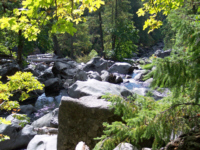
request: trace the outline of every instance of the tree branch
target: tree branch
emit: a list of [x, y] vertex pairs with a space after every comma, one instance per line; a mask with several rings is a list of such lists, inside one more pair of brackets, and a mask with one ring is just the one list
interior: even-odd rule
[[192, 103], [183, 103], [179, 104], [176, 104], [174, 105], [162, 112], [159, 113], [162, 114], [170, 110], [182, 105], [187, 105], [185, 106], [190, 105], [196, 105], [200, 107], [200, 104]]

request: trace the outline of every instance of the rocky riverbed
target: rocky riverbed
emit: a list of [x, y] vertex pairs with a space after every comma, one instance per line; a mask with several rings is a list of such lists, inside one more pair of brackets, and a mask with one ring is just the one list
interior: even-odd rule
[[[15, 118], [11, 115], [1, 113], [1, 115], [12, 121], [11, 125], [0, 124], [0, 134], [4, 134], [10, 136], [11, 139], [0, 143], [0, 150], [18, 150], [22, 149], [33, 150], [74, 150], [72, 149], [83, 150], [92, 149], [97, 142], [92, 139], [101, 135], [103, 130], [102, 123], [106, 121], [109, 122], [120, 120], [122, 119], [118, 116], [114, 115], [112, 110], [109, 107], [110, 103], [100, 97], [106, 93], [110, 93], [126, 97], [133, 94], [146, 95], [150, 90], [156, 101], [166, 96], [169, 91], [168, 89], [163, 89], [162, 92], [154, 90], [153, 91], [149, 89], [150, 84], [153, 80], [153, 78], [143, 81], [142, 77], [150, 71], [140, 69], [140, 65], [150, 63], [151, 61], [148, 57], [136, 58], [127, 61], [131, 63], [123, 62], [116, 62], [109, 60], [105, 60], [99, 57], [95, 57], [85, 64], [81, 63], [81, 64], [69, 59], [59, 59], [49, 54], [41, 55], [28, 56], [29, 66], [22, 71], [32, 72], [37, 79], [45, 85], [44, 91], [34, 91], [31, 96], [27, 101], [27, 103], [21, 104], [20, 113], [26, 114], [31, 118], [31, 122], [24, 127], [19, 126], [21, 121]], [[5, 61], [0, 66], [1, 69], [0, 74], [3, 82], [6, 82], [6, 75], [13, 75], [16, 71], [20, 71], [22, 69], [13, 61]], [[153, 48], [153, 50], [148, 52], [148, 55], [154, 54], [159, 57], [164, 57], [169, 55], [170, 51], [164, 52], [158, 49], [162, 48], [162, 46], [158, 44], [158, 46]], [[131, 150], [137, 148], [127, 143], [117, 147], [113, 150], [124, 149]], [[146, 147], [150, 145], [144, 145], [141, 147]], [[147, 147], [142, 150], [149, 150]]]

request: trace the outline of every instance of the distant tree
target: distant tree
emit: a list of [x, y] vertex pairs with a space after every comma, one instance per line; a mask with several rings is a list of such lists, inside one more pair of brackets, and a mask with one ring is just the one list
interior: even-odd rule
[[[132, 21], [131, 20], [133, 16], [129, 11], [131, 9], [130, 2], [129, 0], [119, 1], [121, 0], [114, 0], [110, 1], [106, 1], [106, 3], [104, 7], [105, 9], [103, 15], [102, 14], [103, 20], [104, 40], [104, 47], [106, 55], [116, 60], [122, 60], [123, 57], [131, 57], [133, 52], [137, 50], [135, 45], [137, 42], [138, 37], [137, 32], [138, 32], [135, 28]], [[133, 44], [132, 45], [132, 46], [129, 45]]]
[[[57, 35], [58, 39], [59, 42], [58, 42], [61, 49], [61, 53], [70, 57], [71, 57], [70, 55], [72, 54], [72, 58], [77, 58], [79, 56], [83, 56], [84, 54], [88, 54], [90, 52], [92, 44], [90, 38], [89, 30], [88, 25], [86, 22], [83, 22], [73, 26], [77, 29], [77, 32], [72, 36], [69, 34], [68, 33]], [[73, 37], [73, 41], [72, 39]]]

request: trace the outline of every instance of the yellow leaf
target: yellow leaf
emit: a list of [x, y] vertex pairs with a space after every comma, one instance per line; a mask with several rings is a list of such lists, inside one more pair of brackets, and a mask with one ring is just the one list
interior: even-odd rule
[[146, 15], [145, 14], [145, 10], [144, 12], [143, 8], [141, 8], [136, 12], [138, 16], [138, 17]]

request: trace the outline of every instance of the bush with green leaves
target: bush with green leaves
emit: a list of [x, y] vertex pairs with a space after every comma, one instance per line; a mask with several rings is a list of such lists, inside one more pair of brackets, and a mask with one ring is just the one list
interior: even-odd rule
[[156, 101], [151, 97], [138, 96], [130, 97], [127, 99], [114, 95], [106, 95], [102, 97], [112, 102], [111, 107], [115, 107], [115, 114], [122, 116], [123, 122], [116, 121], [111, 124], [105, 123], [103, 124], [105, 128], [104, 135], [96, 139], [101, 141], [95, 146], [94, 150], [107, 150], [114, 149], [115, 146], [122, 142], [128, 142], [136, 146], [141, 148], [139, 144], [142, 140], [154, 138], [153, 145], [153, 149], [158, 148], [170, 141], [171, 135], [175, 136], [181, 132], [187, 132], [193, 127], [199, 124], [200, 118], [199, 120], [200, 104], [195, 104], [195, 99], [191, 100], [187, 94], [183, 94], [178, 98], [172, 98], [172, 94], [162, 100]]
[[[20, 107], [19, 103], [17, 99], [14, 101], [10, 101], [9, 98], [14, 95], [13, 94], [18, 92], [21, 94], [19, 100], [19, 101], [23, 101], [27, 99], [29, 96], [29, 92], [39, 89], [42, 90], [44, 86], [44, 85], [39, 82], [35, 77], [33, 77], [32, 73], [28, 72], [17, 72], [16, 74], [12, 76], [8, 76], [8, 80], [10, 80], [6, 83], [5, 84], [0, 81], [0, 109], [2, 110], [11, 111]], [[24, 125], [28, 123], [28, 119], [26, 115], [12, 115], [15, 117], [20, 120], [23, 120], [20, 125], [24, 126]], [[2, 123], [7, 124], [11, 124], [11, 122], [10, 121], [6, 121], [4, 118], [0, 117], [0, 124]], [[6, 140], [10, 137], [3, 135], [1, 136], [0, 137], [0, 141]]]
[[15, 59], [17, 57], [15, 52], [8, 51], [10, 50], [2, 44], [0, 42], [0, 54], [10, 55], [14, 57]]
[[86, 55], [78, 57], [76, 61], [79, 63], [83, 62], [86, 63], [93, 58], [99, 55], [98, 54], [94, 49], [92, 50], [91, 51], [88, 55]]

